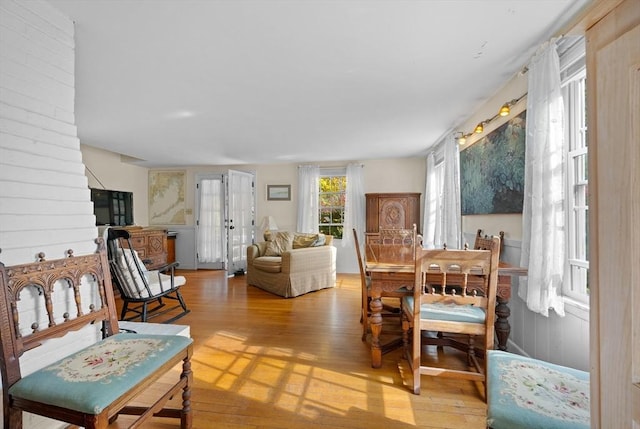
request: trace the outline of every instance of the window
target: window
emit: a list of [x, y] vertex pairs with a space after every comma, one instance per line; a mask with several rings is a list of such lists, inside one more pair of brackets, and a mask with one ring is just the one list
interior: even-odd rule
[[[584, 44], [583, 39], [570, 48], [561, 57], [561, 63], [563, 90], [563, 95], [565, 107], [565, 130], [566, 152], [565, 159], [567, 191], [565, 200], [567, 217], [567, 275], [564, 282], [563, 291], [565, 295], [578, 301], [588, 303], [589, 299], [588, 272], [589, 268], [588, 229], [588, 156], [586, 110], [586, 74], [584, 54]], [[566, 67], [562, 67], [564, 58]]]
[[343, 235], [343, 230], [346, 193], [346, 172], [343, 168], [341, 171], [331, 170], [321, 170], [319, 184], [319, 232], [331, 235], [337, 239], [341, 239]]

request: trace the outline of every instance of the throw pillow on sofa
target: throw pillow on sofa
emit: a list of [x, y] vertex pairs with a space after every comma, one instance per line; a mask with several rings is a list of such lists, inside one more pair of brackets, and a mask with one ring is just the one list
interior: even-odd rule
[[318, 239], [318, 234], [310, 233], [295, 233], [293, 240], [293, 248], [295, 249], [300, 248], [304, 248], [313, 246]]
[[267, 246], [265, 252], [265, 256], [280, 256], [284, 252], [293, 249], [293, 241], [294, 235], [289, 232], [278, 232], [270, 234], [270, 239], [267, 243]]

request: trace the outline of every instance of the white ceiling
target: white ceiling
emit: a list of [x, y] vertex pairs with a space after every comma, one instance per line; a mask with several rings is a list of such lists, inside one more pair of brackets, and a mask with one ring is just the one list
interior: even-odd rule
[[76, 22], [76, 121], [81, 142], [139, 159], [137, 164], [149, 167], [170, 166], [255, 164], [373, 159], [425, 155], [426, 149], [466, 119], [528, 62], [538, 46], [564, 26], [588, 0], [344, 0], [49, 0], [57, 8]]

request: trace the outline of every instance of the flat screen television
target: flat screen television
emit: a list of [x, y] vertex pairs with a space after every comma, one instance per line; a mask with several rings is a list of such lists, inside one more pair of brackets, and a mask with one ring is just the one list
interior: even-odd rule
[[91, 188], [91, 199], [94, 205], [94, 213], [96, 220], [96, 225], [105, 225], [122, 226], [133, 225], [133, 192], [108, 190]]

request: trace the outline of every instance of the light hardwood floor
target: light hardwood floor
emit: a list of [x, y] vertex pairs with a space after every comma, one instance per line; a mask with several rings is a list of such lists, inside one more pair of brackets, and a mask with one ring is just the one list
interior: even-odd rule
[[[243, 275], [228, 279], [223, 271], [180, 271], [188, 279], [182, 291], [192, 312], [175, 323], [189, 325], [194, 342], [192, 403], [194, 428], [360, 428], [364, 429], [413, 428], [485, 428], [486, 405], [480, 392], [482, 386], [463, 380], [445, 380], [424, 376], [421, 396], [414, 395], [404, 386], [398, 367], [401, 356], [399, 349], [384, 355], [382, 369], [371, 369], [369, 344], [361, 341], [361, 327], [359, 323], [360, 284], [358, 275], [339, 275], [336, 287], [289, 299], [284, 299], [247, 285]], [[176, 428], [176, 421], [158, 418], [144, 427], [150, 429]], [[126, 427], [127, 417], [122, 415], [110, 428]], [[427, 358], [436, 359], [438, 354], [435, 348], [429, 348]], [[390, 320], [384, 328], [395, 328], [398, 322]]]

